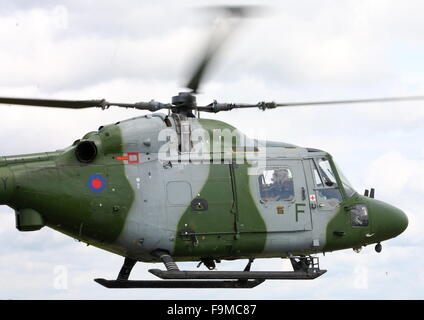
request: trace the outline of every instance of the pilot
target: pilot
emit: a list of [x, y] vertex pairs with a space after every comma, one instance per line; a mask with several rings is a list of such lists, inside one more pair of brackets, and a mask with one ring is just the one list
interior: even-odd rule
[[276, 201], [285, 199], [285, 200], [289, 199], [294, 196], [293, 186], [293, 182], [291, 178], [289, 178], [288, 171], [287, 169], [275, 169], [273, 175], [272, 179], [272, 183], [270, 186], [269, 192], [270, 200]]

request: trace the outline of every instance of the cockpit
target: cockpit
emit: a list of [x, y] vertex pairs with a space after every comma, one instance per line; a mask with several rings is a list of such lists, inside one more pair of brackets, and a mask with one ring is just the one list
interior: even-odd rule
[[324, 152], [317, 150], [314, 156], [301, 159], [295, 157], [291, 158], [271, 159], [267, 162], [265, 167], [261, 168], [257, 176], [258, 186], [258, 196], [261, 203], [279, 203], [283, 205], [283, 202], [304, 202], [308, 197], [311, 202], [311, 206], [317, 205], [320, 210], [332, 210], [340, 204], [344, 198], [351, 198], [356, 192], [340, 169], [335, 164], [331, 156]]

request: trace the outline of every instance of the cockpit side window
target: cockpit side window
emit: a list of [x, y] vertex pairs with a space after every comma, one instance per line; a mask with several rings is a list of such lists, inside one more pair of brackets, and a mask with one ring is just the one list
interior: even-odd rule
[[313, 171], [314, 173], [314, 177], [315, 183], [318, 188], [323, 188], [324, 186], [321, 178], [319, 174], [317, 169], [315, 167]]
[[293, 176], [291, 170], [287, 168], [266, 168], [258, 177], [259, 183], [259, 187], [261, 200], [266, 201], [273, 201], [290, 200], [294, 199], [294, 191]]
[[325, 158], [321, 158], [317, 159], [318, 167], [320, 175], [322, 178], [325, 185], [329, 187], [333, 187], [337, 186], [337, 182], [334, 174], [332, 170], [329, 162], [327, 158], [323, 157]]
[[323, 157], [322, 158], [314, 159], [314, 166], [313, 171], [316, 188], [318, 195], [321, 200], [330, 200], [339, 202], [343, 199], [339, 189], [337, 187], [337, 182], [334, 174], [332, 170], [329, 162], [327, 158]]

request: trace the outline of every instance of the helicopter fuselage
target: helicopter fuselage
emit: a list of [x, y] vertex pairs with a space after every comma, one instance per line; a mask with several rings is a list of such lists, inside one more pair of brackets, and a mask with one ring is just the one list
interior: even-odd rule
[[89, 133], [68, 148], [54, 152], [0, 158], [0, 202], [16, 210], [16, 227], [22, 231], [34, 231], [47, 226], [81, 241], [135, 260], [149, 262], [158, 262], [157, 251], [167, 252], [177, 261], [216, 260], [261, 257], [285, 257], [361, 247], [397, 236], [407, 227], [408, 220], [401, 210], [380, 201], [356, 193], [342, 175], [329, 154], [320, 150], [298, 147], [290, 144], [249, 139], [233, 127], [221, 121], [191, 118], [183, 120], [161, 114], [153, 114], [119, 122]]

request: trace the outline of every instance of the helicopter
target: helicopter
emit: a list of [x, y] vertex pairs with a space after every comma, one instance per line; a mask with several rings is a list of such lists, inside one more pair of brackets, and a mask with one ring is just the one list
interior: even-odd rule
[[[215, 35], [186, 85], [188, 91], [179, 93], [168, 103], [157, 102], [116, 103], [103, 100], [59, 100], [0, 97], [0, 103], [5, 104], [74, 109], [121, 107], [153, 112], [149, 114], [103, 126], [96, 131], [90, 132], [67, 148], [53, 152], [0, 157], [0, 204], [8, 205], [16, 211], [16, 226], [19, 231], [35, 231], [47, 226], [78, 240], [124, 257], [124, 263], [116, 280], [94, 279], [107, 288], [252, 288], [268, 280], [296, 279], [301, 280], [315, 279], [327, 272], [319, 268], [319, 260], [314, 254], [353, 248], [357, 250], [366, 245], [376, 244], [376, 252], [381, 251], [381, 242], [397, 236], [407, 228], [408, 219], [401, 210], [376, 199], [374, 188], [361, 195], [356, 192], [328, 152], [313, 148], [305, 148], [286, 143], [251, 139], [229, 124], [220, 121], [201, 118], [200, 113], [217, 113], [236, 109], [257, 108], [263, 111], [280, 107], [315, 106], [319, 105], [420, 100], [424, 97], [407, 97], [333, 101], [296, 102], [290, 103], [261, 102], [253, 104], [225, 103], [213, 102], [204, 106], [197, 105], [196, 96], [209, 65], [234, 28], [230, 28]], [[294, 271], [250, 271], [254, 258], [289, 258]], [[163, 262], [166, 270], [152, 269], [148, 271], [162, 280], [129, 280], [131, 269], [138, 262]], [[244, 271], [215, 271], [217, 261], [249, 259]], [[181, 261], [200, 261], [209, 271], [181, 271], [176, 263]], [[250, 11], [243, 7], [224, 7], [226, 20], [241, 19]]]

